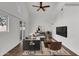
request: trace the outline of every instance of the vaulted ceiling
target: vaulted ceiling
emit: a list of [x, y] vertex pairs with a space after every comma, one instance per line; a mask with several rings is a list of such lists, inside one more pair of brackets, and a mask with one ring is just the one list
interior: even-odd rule
[[48, 27], [49, 27], [53, 24], [55, 23], [56, 19], [55, 19], [57, 15], [61, 10], [62, 6], [63, 8], [64, 2], [63, 3], [61, 2], [43, 2], [43, 6], [46, 5], [50, 5], [50, 7], [45, 9], [45, 12], [40, 9], [41, 10], [37, 11], [38, 8], [32, 6], [32, 5], [36, 5], [39, 6], [39, 2], [27, 2], [26, 5], [27, 10], [29, 14], [29, 18], [31, 25], [30, 24], [29, 28], [30, 26], [33, 31], [35, 29], [32, 29], [33, 26], [33, 28], [39, 25], [41, 25], [47, 28]]
[[[26, 7], [28, 9], [29, 15], [32, 21], [33, 20], [34, 21], [36, 19], [36, 22], [37, 20], [39, 21], [39, 20], [42, 20], [42, 21], [44, 20], [44, 21], [46, 21], [50, 23], [52, 21], [52, 24], [54, 22], [54, 19], [57, 13], [59, 12], [64, 3], [61, 3], [61, 2], [43, 2], [43, 5], [50, 5], [50, 7], [45, 9], [47, 11], [43, 12], [42, 10], [37, 11], [38, 8], [34, 7], [32, 5], [38, 5], [39, 6], [39, 2], [28, 2], [28, 3], [26, 3]], [[38, 19], [39, 19], [39, 20]], [[53, 20], [53, 21], [52, 21]]]

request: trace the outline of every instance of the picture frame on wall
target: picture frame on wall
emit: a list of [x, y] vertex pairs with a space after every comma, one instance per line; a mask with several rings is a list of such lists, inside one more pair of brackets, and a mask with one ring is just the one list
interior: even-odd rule
[[0, 32], [9, 32], [9, 17], [7, 16], [0, 15]]

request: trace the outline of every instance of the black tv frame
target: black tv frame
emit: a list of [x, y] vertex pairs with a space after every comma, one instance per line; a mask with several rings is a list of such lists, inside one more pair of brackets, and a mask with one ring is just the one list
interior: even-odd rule
[[56, 28], [56, 34], [67, 38], [67, 26], [59, 26], [57, 27]]

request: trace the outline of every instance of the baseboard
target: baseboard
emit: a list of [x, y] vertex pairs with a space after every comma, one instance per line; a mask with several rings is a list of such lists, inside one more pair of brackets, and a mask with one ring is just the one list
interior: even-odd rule
[[70, 56], [78, 56], [78, 55], [65, 46], [63, 45], [62, 45], [65, 50], [69, 53], [72, 55]]
[[17, 46], [15, 46], [4, 54], [3, 56], [6, 56], [6, 54], [13, 50], [15, 48], [21, 44], [19, 43], [17, 44], [15, 45]]

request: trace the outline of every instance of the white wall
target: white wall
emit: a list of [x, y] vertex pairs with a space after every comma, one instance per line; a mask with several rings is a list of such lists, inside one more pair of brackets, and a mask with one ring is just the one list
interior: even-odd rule
[[27, 36], [29, 33], [29, 26], [30, 22], [29, 24], [30, 18], [28, 8], [26, 6], [27, 2], [23, 3], [25, 2], [21, 3], [23, 2], [18, 2], [20, 3], [16, 3], [18, 12], [19, 13], [19, 17], [23, 18], [22, 19], [22, 21], [24, 21], [26, 25], [25, 35]]
[[9, 16], [9, 32], [0, 32], [0, 55], [3, 55], [9, 51], [17, 45], [20, 41], [19, 37], [20, 39], [19, 35], [20, 37], [19, 26], [19, 21], [21, 20], [25, 22], [26, 22], [26, 26], [27, 30], [26, 31], [26, 36], [28, 33], [28, 21], [29, 23], [28, 19], [28, 15], [25, 5], [26, 7], [25, 3], [13, 3], [9, 2], [11, 3], [7, 2], [8, 3], [3, 2], [5, 3], [0, 3], [0, 15], [5, 15]]
[[7, 12], [2, 12], [0, 9], [0, 15], [7, 15], [9, 18], [9, 32], [0, 32], [0, 55], [3, 55], [4, 54], [17, 45], [19, 42], [20, 41], [19, 36], [20, 32], [19, 34], [19, 19], [6, 13]]
[[18, 17], [22, 19], [22, 21], [25, 21], [26, 23], [26, 35], [27, 37], [29, 30], [29, 26], [28, 28], [29, 24], [29, 15], [26, 5], [28, 3], [24, 2], [6, 2], [8, 3], [5, 2], [1, 2], [0, 5], [0, 9], [3, 10], [16, 17]]
[[[53, 32], [53, 37], [57, 40], [62, 42], [63, 44], [64, 45], [69, 48], [69, 49], [73, 51], [79, 55], [79, 45], [78, 47], [79, 43], [79, 25], [78, 27], [79, 23], [79, 6], [66, 6], [65, 5], [64, 10], [62, 13], [61, 11], [59, 15], [58, 13], [58, 19], [57, 17], [55, 24], [52, 26], [53, 30], [52, 28]], [[56, 27], [59, 26], [67, 26], [68, 30], [67, 31], [68, 35], [67, 33], [68, 37], [67, 38], [57, 35], [56, 34]]]

